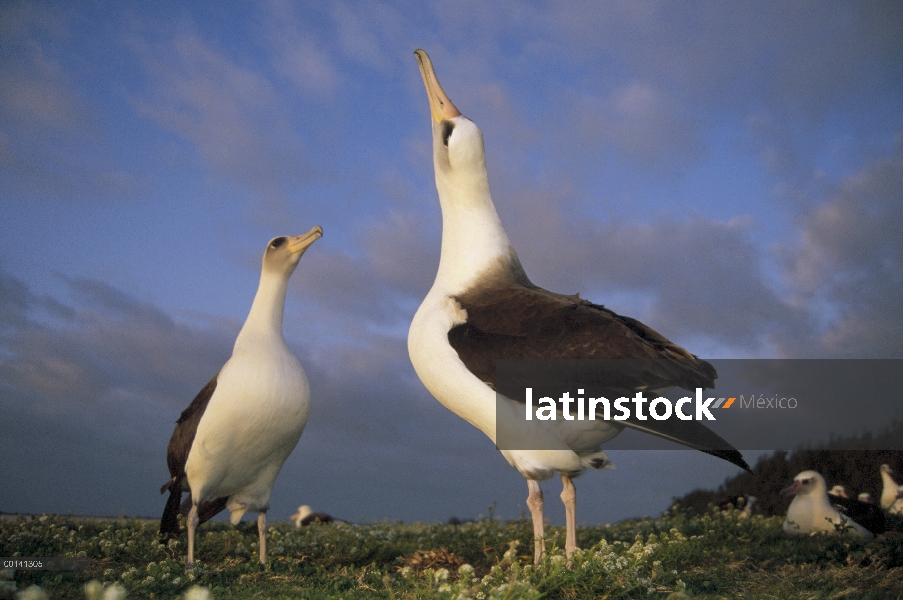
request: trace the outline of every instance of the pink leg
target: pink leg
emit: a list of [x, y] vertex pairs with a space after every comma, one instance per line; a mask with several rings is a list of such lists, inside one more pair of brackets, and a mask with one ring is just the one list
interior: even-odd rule
[[258, 515], [259, 547], [260, 551], [259, 555], [261, 564], [266, 564], [266, 558], [267, 554], [266, 541], [267, 525], [265, 512], [260, 512]]
[[188, 544], [187, 567], [192, 568], [194, 565], [194, 555], [195, 535], [198, 522], [198, 515], [197, 517], [198, 508], [198, 504], [193, 504], [190, 510], [187, 518], [188, 532]]
[[527, 505], [531, 513], [533, 525], [534, 539], [534, 564], [538, 565], [545, 550], [544, 529], [544, 518], [543, 511], [544, 507], [543, 494], [539, 482], [532, 479], [527, 479], [529, 493], [527, 500]]
[[561, 474], [563, 488], [560, 496], [565, 508], [566, 518], [566, 543], [565, 545], [566, 555], [569, 559], [576, 547], [576, 492], [575, 487], [569, 475]]

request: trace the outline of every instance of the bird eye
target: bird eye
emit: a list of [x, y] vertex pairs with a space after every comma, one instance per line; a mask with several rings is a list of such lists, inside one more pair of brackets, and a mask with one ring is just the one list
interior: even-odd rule
[[272, 249], [273, 248], [278, 248], [284, 244], [287, 240], [287, 238], [285, 237], [280, 237], [275, 239], [274, 239], [271, 244]]
[[442, 121], [442, 134], [443, 144], [448, 148], [448, 141], [454, 129], [454, 124], [450, 121]]

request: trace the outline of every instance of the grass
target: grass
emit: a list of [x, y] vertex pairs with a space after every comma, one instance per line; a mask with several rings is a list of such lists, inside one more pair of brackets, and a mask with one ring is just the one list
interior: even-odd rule
[[268, 565], [258, 565], [256, 524], [247, 523], [234, 527], [222, 522], [208, 523], [199, 530], [198, 567], [185, 570], [185, 540], [157, 543], [157, 523], [144, 520], [83, 520], [58, 515], [0, 521], [0, 556], [59, 556], [90, 557], [90, 571], [0, 571], [0, 598], [27, 593], [33, 598], [84, 598], [90, 581], [89, 598], [101, 598], [105, 586], [108, 597], [201, 599], [288, 598], [446, 598], [450, 599], [541, 598], [569, 599], [586, 598], [903, 598], [903, 519], [891, 518], [892, 530], [885, 539], [865, 542], [838, 535], [788, 536], [781, 530], [781, 517], [741, 519], [736, 511], [713, 511], [701, 516], [673, 511], [656, 520], [644, 519], [607, 526], [582, 527], [578, 531], [578, 549], [569, 568], [560, 547], [563, 541], [561, 528], [550, 528], [549, 552], [539, 568], [532, 567], [531, 527], [528, 521], [501, 522], [495, 518], [455, 525], [385, 523], [345, 526], [314, 525], [300, 530], [289, 524], [273, 524], [270, 529]]

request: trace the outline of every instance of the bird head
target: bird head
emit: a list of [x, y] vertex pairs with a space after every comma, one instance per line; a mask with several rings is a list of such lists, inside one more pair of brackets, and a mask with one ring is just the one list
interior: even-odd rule
[[809, 470], [799, 473], [794, 479], [792, 485], [781, 491], [781, 497], [814, 494], [820, 492], [826, 494], [826, 486], [824, 478], [817, 472]]
[[480, 128], [458, 110], [445, 93], [438, 81], [431, 60], [423, 49], [415, 52], [428, 97], [432, 121], [433, 152], [436, 182], [441, 200], [452, 197], [459, 201], [490, 201], [483, 138]]
[[323, 235], [323, 231], [320, 226], [316, 226], [304, 234], [293, 236], [280, 236], [272, 239], [268, 244], [263, 259], [263, 271], [291, 274], [307, 248]]

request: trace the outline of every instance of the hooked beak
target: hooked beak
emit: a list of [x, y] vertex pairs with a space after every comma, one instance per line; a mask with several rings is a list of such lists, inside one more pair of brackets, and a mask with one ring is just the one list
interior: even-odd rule
[[291, 237], [288, 242], [288, 248], [293, 254], [295, 253], [302, 252], [323, 235], [322, 227], [317, 225], [307, 232], [307, 233]]
[[782, 498], [789, 496], [796, 495], [802, 491], [802, 483], [799, 481], [794, 481], [792, 485], [787, 488], [783, 489], [780, 493]]
[[430, 58], [424, 50], [418, 49], [414, 54], [417, 59], [420, 70], [426, 89], [430, 105], [431, 115], [436, 124], [462, 114], [453, 104], [444, 92], [437, 79]]

